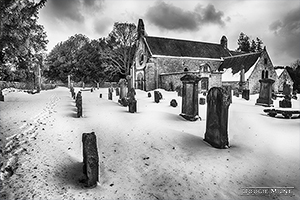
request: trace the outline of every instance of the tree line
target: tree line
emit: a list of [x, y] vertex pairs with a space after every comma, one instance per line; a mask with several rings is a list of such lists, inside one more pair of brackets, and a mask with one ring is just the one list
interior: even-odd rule
[[136, 29], [136, 25], [132, 23], [125, 23], [115, 22], [113, 28], [113, 29], [108, 36], [94, 40], [90, 40], [87, 36], [80, 34], [76, 34], [65, 41], [59, 43], [51, 50], [46, 59], [46, 64], [49, 68], [43, 73], [49, 80], [61, 81], [66, 83], [68, 75], [71, 75], [73, 81], [77, 82], [94, 83], [99, 83], [105, 81], [116, 81], [121, 78], [124, 78], [130, 74], [130, 66], [132, 65], [136, 43], [137, 32]]

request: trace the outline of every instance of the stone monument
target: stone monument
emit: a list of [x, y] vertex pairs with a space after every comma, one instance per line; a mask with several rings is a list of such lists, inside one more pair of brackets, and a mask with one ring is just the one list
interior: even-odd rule
[[207, 97], [207, 109], [206, 130], [204, 140], [214, 147], [223, 149], [229, 147], [228, 136], [228, 111], [230, 103], [230, 99], [229, 96], [223, 88], [218, 87], [214, 87], [209, 90]]
[[199, 118], [198, 111], [199, 111], [198, 104], [198, 82], [202, 79], [196, 75], [192, 74], [187, 74], [180, 78], [183, 84], [182, 91], [182, 113], [179, 115], [186, 119], [190, 121], [195, 121]]
[[272, 93], [272, 86], [275, 81], [272, 79], [265, 78], [267, 79], [263, 79], [259, 80], [260, 84], [260, 88], [259, 97], [256, 101], [256, 105], [269, 106], [273, 106]]

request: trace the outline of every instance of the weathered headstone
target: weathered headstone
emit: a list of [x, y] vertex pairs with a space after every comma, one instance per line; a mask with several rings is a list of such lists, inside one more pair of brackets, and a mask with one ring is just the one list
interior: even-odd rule
[[196, 75], [192, 74], [187, 74], [180, 78], [183, 84], [182, 91], [182, 113], [179, 115], [186, 119], [190, 121], [195, 121], [200, 118], [198, 114], [199, 110], [198, 101], [198, 84], [201, 78]]
[[283, 91], [284, 99], [281, 101], [279, 101], [279, 107], [286, 108], [290, 108], [292, 107], [291, 98], [292, 97], [291, 94], [291, 89], [289, 84], [284, 84], [283, 87]]
[[85, 83], [83, 81], [82, 86], [83, 90], [85, 87]]
[[93, 88], [92, 87], [90, 91], [93, 92]]
[[199, 102], [200, 105], [205, 105], [206, 101], [206, 99], [202, 97], [200, 97]]
[[80, 90], [77, 94], [76, 99], [77, 114], [77, 116], [78, 118], [82, 116], [82, 99], [81, 92]]
[[0, 90], [0, 101], [4, 101], [4, 96], [2, 92], [2, 90]]
[[273, 106], [273, 101], [271, 97], [272, 97], [272, 85], [275, 81], [272, 79], [265, 78], [267, 79], [263, 79], [259, 80], [260, 84], [260, 90], [259, 97], [256, 101], [256, 105], [269, 106]]
[[222, 88], [218, 87], [214, 87], [209, 90], [207, 97], [207, 109], [206, 130], [204, 140], [214, 147], [223, 149], [229, 147], [228, 136], [228, 110], [230, 103], [229, 94], [227, 94], [225, 90]]
[[128, 102], [129, 112], [132, 113], [137, 112], [137, 100], [135, 98], [136, 93], [134, 88], [131, 88], [128, 93], [127, 96], [128, 94]]
[[154, 99], [155, 103], [159, 103], [160, 99], [162, 99], [162, 94], [158, 91], [154, 91]]
[[120, 91], [118, 87], [114, 90], [116, 90], [116, 96], [119, 96], [120, 95]]
[[112, 100], [112, 98], [113, 88], [111, 87], [109, 88], [108, 89], [108, 99], [111, 100]]
[[246, 89], [245, 88], [242, 92], [242, 98], [246, 100], [249, 100], [250, 98], [250, 90]]
[[97, 147], [97, 143], [96, 136], [94, 132], [90, 132], [92, 133], [84, 133], [82, 134], [83, 152], [83, 173], [86, 177], [86, 187], [92, 188], [93, 187], [97, 186], [97, 182], [99, 181], [99, 159]]
[[100, 93], [99, 98], [102, 98], [102, 94], [101, 95]]
[[170, 106], [175, 107], [177, 107], [178, 104], [176, 100], [174, 99], [173, 98], [170, 102]]
[[151, 93], [149, 91], [148, 93], [148, 97], [150, 98], [151, 97]]

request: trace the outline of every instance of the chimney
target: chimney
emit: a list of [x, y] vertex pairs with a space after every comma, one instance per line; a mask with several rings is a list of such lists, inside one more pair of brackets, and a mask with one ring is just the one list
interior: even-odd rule
[[224, 47], [222, 48], [227, 49], [227, 41], [228, 41], [226, 37], [226, 36], [223, 35], [220, 41], [220, 44]]
[[141, 39], [139, 38], [145, 36], [145, 30], [144, 23], [142, 19], [139, 19], [138, 24], [137, 30], [138, 34], [138, 38], [136, 39]]

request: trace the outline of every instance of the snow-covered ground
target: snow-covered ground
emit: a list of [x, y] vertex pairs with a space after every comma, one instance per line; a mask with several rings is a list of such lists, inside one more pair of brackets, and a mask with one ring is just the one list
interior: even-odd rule
[[[206, 123], [206, 105], [199, 105], [199, 114], [202, 120], [193, 122], [187, 121], [180, 117], [181, 109], [181, 98], [174, 92], [168, 92], [161, 90], [163, 98], [159, 104], [155, 103], [152, 92], [152, 97], [148, 98], [147, 93], [137, 89], [138, 113], [129, 113], [127, 107], [120, 106], [117, 102], [118, 97], [113, 94], [113, 101], [108, 100], [107, 89], [100, 89], [93, 92], [83, 91], [83, 118], [76, 118], [76, 107], [68, 89], [60, 87], [53, 90], [46, 91], [33, 95], [18, 91], [5, 93], [5, 102], [0, 102], [0, 122], [1, 156], [2, 169], [6, 166], [12, 166], [12, 177], [9, 170], [1, 173], [1, 199], [189, 199], [272, 199], [272, 197], [254, 196], [241, 196], [243, 187], [295, 187], [293, 197], [281, 196], [274, 197], [274, 199], [300, 199], [299, 187], [300, 183], [300, 151], [299, 146], [300, 118], [289, 119], [268, 117], [263, 111], [264, 107], [254, 105], [258, 95], [251, 96], [249, 101], [234, 97], [229, 109], [229, 142], [232, 148], [226, 149], [215, 149], [203, 141]], [[80, 181], [83, 177], [82, 170], [82, 146], [81, 137], [83, 132], [96, 132], [100, 162], [100, 181], [97, 187], [90, 189], [85, 188]], [[300, 95], [297, 100], [292, 100], [293, 108], [300, 108]], [[177, 100], [179, 106], [174, 108], [169, 105], [172, 98]], [[99, 93], [103, 93], [103, 99], [99, 98]], [[278, 107], [278, 99], [274, 107]]]

